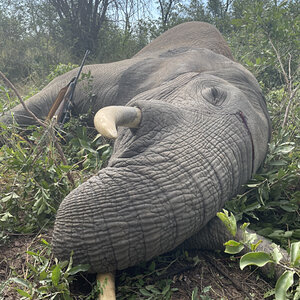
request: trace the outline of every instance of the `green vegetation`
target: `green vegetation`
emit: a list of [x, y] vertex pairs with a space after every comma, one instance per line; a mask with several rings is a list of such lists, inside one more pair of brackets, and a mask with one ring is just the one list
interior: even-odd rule
[[[2, 1], [0, 5], [0, 70], [23, 91], [25, 100], [43, 86], [57, 76], [77, 66], [84, 51], [85, 40], [79, 40], [85, 36], [92, 51], [88, 63], [98, 63], [118, 60], [130, 57], [160, 33], [176, 24], [191, 20], [206, 21], [216, 25], [227, 39], [235, 58], [249, 69], [257, 78], [265, 95], [273, 126], [273, 135], [269, 145], [269, 152], [263, 166], [247, 185], [243, 193], [227, 203], [226, 208], [235, 214], [235, 219], [228, 217], [227, 221], [234, 229], [236, 221], [251, 223], [250, 227], [285, 248], [290, 249], [290, 264], [273, 291], [279, 299], [299, 298], [299, 284], [300, 194], [299, 190], [300, 150], [299, 59], [300, 6], [298, 1], [279, 1], [239, 0], [227, 1], [211, 0], [206, 3], [194, 0], [188, 2], [176, 1], [154, 1], [152, 7], [142, 11], [138, 10], [141, 1], [115, 1], [120, 5], [109, 4], [102, 18], [99, 31], [91, 35], [74, 36], [69, 20], [60, 16], [55, 1], [24, 0], [20, 1]], [[26, 137], [16, 125], [9, 127], [1, 123], [1, 140], [6, 142], [0, 150], [0, 244], [9, 243], [11, 235], [18, 233], [23, 234], [37, 233], [52, 226], [58, 205], [70, 191], [104, 166], [111, 153], [111, 147], [89, 127], [77, 125], [85, 121], [86, 115], [77, 120], [71, 119], [62, 132], [57, 133], [50, 125], [47, 129], [32, 127]], [[84, 270], [86, 266], [72, 266], [72, 262], [59, 262], [52, 254], [48, 242], [44, 241], [40, 249], [27, 252], [31, 259], [25, 267], [26, 271], [22, 279], [12, 272], [10, 280], [0, 284], [0, 291], [7, 285], [17, 286], [18, 293], [26, 299], [42, 298], [49, 299], [71, 299], [70, 285], [77, 273]], [[173, 290], [169, 279], [153, 279], [169, 267], [158, 268], [156, 260], [142, 267], [139, 275], [131, 277], [125, 273], [120, 280], [119, 299], [170, 299]], [[275, 249], [271, 256], [257, 252], [244, 257], [241, 261], [242, 267], [251, 264], [259, 265], [258, 261], [282, 263]], [[0, 81], [0, 114], [18, 103], [17, 97]], [[246, 233], [248, 239], [231, 244], [239, 250], [245, 246], [255, 251], [256, 243]], [[193, 290], [192, 299], [209, 299], [205, 291]], [[99, 287], [92, 285], [90, 295], [81, 299], [92, 299]], [[56, 145], [56, 139], [61, 147], [66, 160], [65, 164]], [[154, 20], [151, 14], [157, 5], [159, 18]], [[88, 97], [89, 74], [83, 74], [82, 80], [86, 80]], [[104, 12], [104, 0], [97, 11]], [[166, 265], [177, 259], [173, 256]]]
[[[255, 233], [250, 233], [246, 230], [250, 223], [245, 223], [240, 226], [243, 233], [242, 240], [238, 241], [234, 240], [230, 240], [224, 244], [226, 247], [225, 252], [231, 254], [236, 254], [241, 252], [246, 246], [251, 251], [243, 255], [240, 259], [240, 268], [243, 270], [246, 266], [253, 265], [260, 267], [264, 266], [267, 264], [280, 265], [284, 271], [277, 281], [274, 290], [266, 292], [266, 295], [270, 296], [274, 294], [276, 300], [287, 299], [299, 299], [300, 295], [300, 287], [299, 283], [300, 273], [300, 242], [293, 242], [290, 247], [289, 262], [283, 260], [283, 256], [280, 251], [278, 245], [272, 244], [274, 250], [270, 254], [263, 251], [256, 251], [257, 248], [262, 241], [262, 240], [257, 241], [257, 237]], [[237, 224], [234, 215], [228, 213], [224, 208], [223, 213], [218, 213], [218, 217], [220, 218], [234, 238], [236, 236], [237, 228]], [[288, 291], [290, 295], [286, 295]], [[294, 289], [290, 289], [294, 286]]]

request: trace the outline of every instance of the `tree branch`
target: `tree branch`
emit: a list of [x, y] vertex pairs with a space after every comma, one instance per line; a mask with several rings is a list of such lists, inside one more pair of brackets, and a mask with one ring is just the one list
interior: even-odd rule
[[[29, 109], [25, 103], [15, 87], [14, 86], [4, 74], [0, 71], [0, 75], [3, 80], [7, 86], [13, 90], [23, 107], [26, 112], [41, 126], [46, 129], [48, 129], [48, 125], [43, 122], [31, 111]], [[66, 159], [63, 151], [55, 135], [52, 130], [50, 130], [51, 134], [52, 139], [53, 137], [54, 145], [55, 145], [60, 156], [64, 164], [64, 165], [68, 165], [68, 163]], [[74, 186], [75, 184], [74, 180], [71, 173], [67, 171], [67, 176], [72, 185]]]
[[0, 75], [3, 80], [7, 86], [13, 90], [23, 107], [28, 114], [41, 126], [45, 128], [47, 128], [47, 125], [38, 118], [37, 117], [33, 112], [29, 110], [27, 106], [20, 95], [17, 90], [14, 86], [2, 72], [0, 70]]

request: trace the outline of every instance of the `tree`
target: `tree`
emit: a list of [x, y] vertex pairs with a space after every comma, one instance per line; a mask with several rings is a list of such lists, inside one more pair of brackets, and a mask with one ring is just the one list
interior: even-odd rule
[[110, 2], [107, 0], [87, 0], [89, 1], [81, 0], [48, 0], [51, 5], [55, 8], [60, 20], [60, 25], [63, 30], [65, 41], [69, 46], [74, 56], [78, 58], [82, 56], [86, 49], [94, 51], [96, 47], [99, 31], [105, 20], [107, 10]]
[[166, 31], [168, 29], [171, 16], [173, 10], [176, 5], [177, 3], [178, 5], [178, 0], [159, 0], [158, 3], [159, 3], [160, 15], [161, 26], [163, 30], [164, 31]]

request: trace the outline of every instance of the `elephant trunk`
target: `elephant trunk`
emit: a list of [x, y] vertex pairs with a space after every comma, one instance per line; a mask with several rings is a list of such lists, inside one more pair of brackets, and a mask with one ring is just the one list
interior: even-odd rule
[[[239, 187], [250, 178], [252, 170], [252, 148], [250, 135], [238, 115], [225, 115], [215, 116], [209, 121], [203, 121], [201, 117], [195, 121], [201, 132], [193, 132], [192, 126], [181, 126], [180, 122], [191, 122], [191, 115], [173, 121], [172, 111], [165, 112], [168, 118], [164, 118], [163, 113], [148, 116], [151, 110], [144, 109], [140, 128], [132, 134], [129, 129], [122, 129], [115, 145], [115, 152], [111, 158], [108, 166], [69, 194], [63, 201], [58, 211], [53, 236], [54, 253], [60, 258], [67, 259], [73, 249], [73, 258], [75, 263], [85, 263], [91, 266], [90, 272], [109, 272], [126, 268], [173, 249], [202, 228], [221, 209], [225, 201], [237, 193]], [[149, 131], [147, 136], [142, 130], [145, 126], [149, 128], [150, 119], [157, 132]], [[159, 124], [154, 118], [168, 120], [161, 129], [157, 129]], [[121, 147], [120, 143], [126, 141], [126, 147]], [[181, 141], [177, 145], [176, 138]]]

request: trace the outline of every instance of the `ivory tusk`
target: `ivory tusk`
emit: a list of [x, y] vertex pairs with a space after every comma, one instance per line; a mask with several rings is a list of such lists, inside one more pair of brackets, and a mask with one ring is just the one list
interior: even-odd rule
[[117, 139], [117, 130], [118, 126], [122, 126], [130, 128], [136, 128], [139, 126], [141, 119], [141, 110], [135, 107], [119, 106], [109, 106], [101, 109], [97, 112], [94, 118], [94, 123], [95, 127], [100, 134], [108, 138]]
[[106, 273], [104, 274], [99, 274], [97, 275], [97, 279], [100, 283], [100, 288], [101, 288], [99, 296], [99, 300], [116, 300], [115, 289], [115, 277], [113, 273]]

